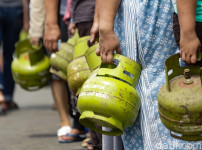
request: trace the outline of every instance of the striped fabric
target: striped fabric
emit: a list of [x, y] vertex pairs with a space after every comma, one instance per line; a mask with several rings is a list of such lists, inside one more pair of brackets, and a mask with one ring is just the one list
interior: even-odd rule
[[188, 142], [172, 138], [169, 132], [161, 122], [159, 117], [158, 110], [157, 95], [160, 88], [165, 82], [164, 65], [165, 60], [170, 56], [178, 52], [177, 46], [174, 39], [172, 28], [173, 6], [171, 0], [122, 0], [119, 10], [116, 17], [115, 26], [115, 32], [121, 44], [122, 54], [127, 56], [132, 59], [138, 61], [142, 66], [142, 71], [138, 85], [136, 89], [137, 89], [141, 97], [141, 109], [138, 118], [133, 126], [126, 129], [122, 137], [125, 150], [158, 150], [156, 149], [165, 150], [169, 150], [173, 149], [177, 150], [190, 149], [202, 149], [202, 142]]

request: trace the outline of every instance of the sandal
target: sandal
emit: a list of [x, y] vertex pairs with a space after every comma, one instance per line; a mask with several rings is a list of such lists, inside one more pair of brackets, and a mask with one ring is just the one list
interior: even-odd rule
[[18, 105], [14, 102], [12, 101], [8, 101], [10, 102], [4, 102], [1, 104], [6, 106], [5, 107], [6, 111], [18, 110], [19, 109]]
[[62, 140], [62, 139], [57, 141], [60, 143], [70, 143], [75, 142], [82, 141], [87, 137], [85, 135], [81, 135], [73, 134], [71, 135], [69, 134], [64, 135], [68, 137], [73, 137], [73, 139], [71, 140]]
[[18, 105], [12, 101], [10, 102], [11, 101], [7, 102], [5, 101], [1, 103], [0, 104], [0, 115], [4, 115], [8, 112], [10, 111], [19, 109]]
[[87, 143], [87, 149], [89, 150], [93, 150], [93, 148], [92, 139], [90, 139]]
[[88, 136], [82, 141], [82, 146], [83, 148], [87, 148], [88, 142], [89, 141], [91, 140], [90, 135], [86, 135]]
[[102, 144], [94, 145], [93, 144], [92, 140], [89, 140], [87, 143], [87, 149], [90, 150], [102, 150]]
[[69, 126], [65, 126], [61, 127], [59, 130], [58, 128], [57, 134], [58, 138], [67, 134], [71, 132], [72, 128]]

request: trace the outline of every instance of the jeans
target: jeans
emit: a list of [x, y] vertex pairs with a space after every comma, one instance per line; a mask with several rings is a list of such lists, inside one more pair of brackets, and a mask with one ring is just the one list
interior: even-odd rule
[[16, 7], [1, 7], [0, 5], [0, 43], [2, 40], [3, 46], [3, 59], [4, 57], [3, 70], [2, 76], [0, 79], [0, 85], [3, 85], [3, 93], [6, 101], [12, 101], [14, 89], [14, 81], [12, 77], [11, 69], [11, 65], [13, 58], [13, 53], [15, 48], [15, 44], [19, 39], [19, 34], [22, 28], [23, 22], [23, 11], [22, 6]]

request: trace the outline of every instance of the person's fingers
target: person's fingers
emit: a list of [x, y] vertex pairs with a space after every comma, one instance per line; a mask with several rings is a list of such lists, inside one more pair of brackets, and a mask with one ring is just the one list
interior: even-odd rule
[[53, 52], [56, 52], [58, 49], [57, 45], [57, 41], [54, 41], [52, 45]]
[[73, 36], [75, 32], [75, 30], [76, 29], [72, 28], [71, 27], [70, 32]]
[[70, 30], [70, 34], [73, 35], [73, 32], [71, 28]]
[[101, 53], [102, 62], [105, 64], [107, 63], [107, 56], [104, 48], [103, 50], [102, 48]]
[[50, 45], [49, 47], [50, 43], [46, 41], [46, 48], [49, 52], [50, 50]]
[[111, 52], [107, 54], [107, 58], [106, 59], [108, 60], [106, 60], [108, 64], [113, 64], [113, 52], [112, 54]]
[[36, 46], [39, 46], [39, 41], [37, 40], [32, 40], [31, 43], [32, 44]]
[[121, 54], [121, 50], [120, 45], [119, 45], [116, 50], [116, 52], [117, 54]]
[[103, 57], [101, 51], [100, 54], [101, 60], [103, 63]]
[[75, 28], [72, 29], [72, 33], [74, 36], [75, 32]]
[[103, 64], [103, 59], [102, 54], [100, 54], [101, 61]]
[[101, 53], [100, 47], [100, 45], [96, 50], [96, 55], [99, 56], [100, 56], [100, 51]]
[[52, 42], [48, 42], [47, 47], [48, 51], [52, 52]]
[[196, 55], [192, 55], [191, 58], [191, 63], [196, 63], [197, 58]]
[[95, 39], [95, 33], [93, 32], [92, 31], [91, 36], [90, 42], [92, 45]]
[[71, 35], [71, 30], [70, 25], [68, 29], [68, 30]]
[[186, 55], [185, 53], [186, 59], [186, 63], [190, 64], [191, 62], [191, 55]]
[[47, 49], [47, 42], [44, 38], [43, 43], [44, 47]]
[[181, 52], [181, 57], [182, 61], [186, 62], [184, 61], [186, 61], [186, 57], [184, 52]]
[[49, 44], [46, 40], [44, 43], [45, 48], [49, 51], [48, 48], [48, 44]]

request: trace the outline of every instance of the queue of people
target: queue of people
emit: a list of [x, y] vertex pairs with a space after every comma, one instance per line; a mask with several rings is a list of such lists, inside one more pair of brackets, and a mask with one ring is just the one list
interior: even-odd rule
[[[86, 142], [85, 146], [90, 150], [97, 150], [101, 149], [106, 150], [140, 150], [173, 149], [177, 150], [188, 149], [202, 149], [202, 141], [186, 141], [174, 138], [170, 134], [169, 130], [164, 126], [160, 120], [158, 110], [157, 95], [160, 88], [165, 82], [165, 73], [164, 62], [168, 57], [179, 52], [183, 61], [188, 64], [193, 64], [197, 62], [197, 53], [202, 51], [201, 45], [202, 39], [202, 0], [117, 0], [30, 0], [29, 5], [27, 0], [4, 0], [0, 2], [0, 41], [3, 45], [3, 56], [0, 62], [0, 114], [3, 115], [9, 110], [18, 109], [18, 106], [12, 99], [14, 88], [14, 82], [12, 78], [10, 67], [15, 44], [18, 40], [19, 32], [23, 29], [29, 33], [30, 43], [37, 46], [41, 41], [49, 54], [54, 53], [58, 51], [58, 39], [65, 43], [74, 33], [77, 28], [80, 37], [91, 35], [90, 43], [94, 44], [95, 38], [99, 38], [99, 47], [95, 53], [101, 57], [102, 63], [107, 64], [113, 64], [113, 52], [124, 55], [138, 62], [142, 67], [141, 75], [136, 89], [140, 95], [141, 101], [141, 107], [137, 119], [133, 125], [125, 130], [123, 136], [112, 136], [102, 135], [83, 126], [79, 121], [80, 113], [73, 114], [71, 101], [78, 98], [68, 89], [68, 83], [57, 76], [52, 75], [51, 86], [56, 108], [58, 112], [61, 122], [57, 133], [59, 143], [69, 143], [77, 141], [81, 141]], [[70, 115], [73, 119], [73, 125], [70, 121]]]

